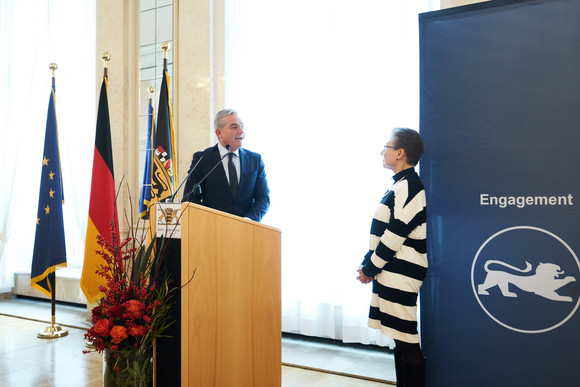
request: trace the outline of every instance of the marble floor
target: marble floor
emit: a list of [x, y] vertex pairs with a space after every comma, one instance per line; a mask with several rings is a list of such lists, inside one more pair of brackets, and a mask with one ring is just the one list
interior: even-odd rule
[[[37, 339], [36, 334], [47, 326], [50, 319], [50, 304], [26, 299], [0, 299], [0, 386], [16, 386], [20, 387], [55, 386], [61, 387], [102, 386], [102, 356], [96, 353], [84, 354], [84, 330], [87, 326], [84, 308], [73, 306], [57, 304], [55, 321], [69, 331], [67, 336], [51, 340]], [[298, 337], [283, 337], [282, 346], [282, 387], [374, 387], [394, 385], [394, 367], [392, 355], [387, 352], [370, 347], [352, 347], [323, 342], [315, 342]]]

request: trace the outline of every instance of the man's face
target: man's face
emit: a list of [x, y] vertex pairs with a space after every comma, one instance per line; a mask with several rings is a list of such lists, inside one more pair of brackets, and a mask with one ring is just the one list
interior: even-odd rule
[[223, 118], [223, 128], [216, 128], [216, 134], [221, 145], [225, 147], [230, 144], [231, 150], [233, 152], [242, 147], [243, 140], [245, 136], [243, 128], [243, 123], [240, 117], [234, 113]]

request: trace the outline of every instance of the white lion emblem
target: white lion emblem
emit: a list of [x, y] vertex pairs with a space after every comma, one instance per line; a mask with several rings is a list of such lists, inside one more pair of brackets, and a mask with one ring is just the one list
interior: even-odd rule
[[487, 290], [495, 286], [498, 286], [503, 296], [516, 298], [517, 294], [509, 291], [509, 285], [511, 284], [524, 291], [533, 293], [554, 301], [558, 301], [573, 302], [572, 297], [558, 295], [556, 291], [567, 284], [576, 281], [575, 277], [569, 276], [562, 278], [557, 278], [565, 272], [558, 265], [551, 263], [539, 263], [533, 275], [522, 275], [510, 273], [499, 270], [489, 270], [490, 264], [497, 264], [503, 266], [520, 273], [530, 273], [532, 269], [532, 265], [526, 261], [526, 269], [520, 269], [503, 262], [495, 260], [490, 260], [485, 263], [484, 268], [487, 273], [486, 277], [483, 283], [478, 285], [478, 295], [489, 295]]

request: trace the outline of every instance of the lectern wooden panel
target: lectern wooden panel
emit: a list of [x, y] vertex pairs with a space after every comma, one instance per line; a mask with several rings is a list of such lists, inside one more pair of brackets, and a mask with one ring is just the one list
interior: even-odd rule
[[280, 230], [225, 213], [189, 203], [184, 203], [182, 216], [181, 273], [182, 284], [186, 282], [196, 269], [195, 278], [181, 290], [181, 386], [264, 386], [281, 386], [281, 235]]

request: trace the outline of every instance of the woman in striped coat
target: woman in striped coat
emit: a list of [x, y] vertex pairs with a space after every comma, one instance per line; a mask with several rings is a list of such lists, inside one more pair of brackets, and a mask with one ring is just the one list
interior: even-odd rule
[[358, 270], [358, 280], [364, 283], [373, 282], [372, 297], [369, 315], [369, 327], [379, 329], [385, 335], [394, 339], [396, 345], [394, 350], [397, 381], [397, 386], [425, 386], [425, 360], [421, 351], [417, 326], [417, 299], [420, 287], [427, 271], [426, 236], [426, 201], [424, 187], [414, 169], [423, 154], [424, 146], [420, 135], [414, 130], [403, 128], [395, 128], [382, 152], [384, 167], [392, 170], [394, 183], [382, 199], [371, 223], [370, 248]]

